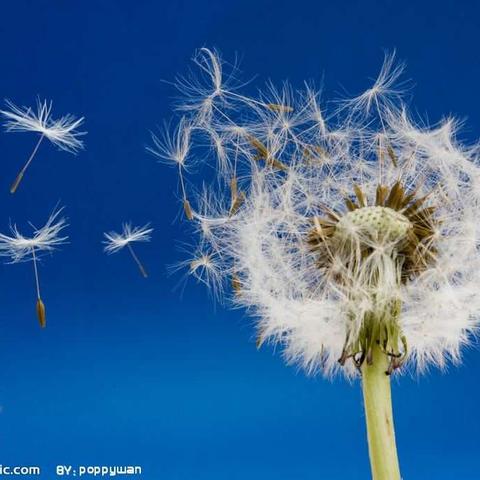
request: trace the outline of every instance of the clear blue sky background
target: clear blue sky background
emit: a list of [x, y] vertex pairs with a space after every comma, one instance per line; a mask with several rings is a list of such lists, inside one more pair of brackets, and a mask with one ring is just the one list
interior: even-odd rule
[[[218, 480], [233, 479], [318, 480], [369, 479], [369, 470], [359, 383], [308, 378], [283, 362], [269, 347], [256, 352], [251, 321], [241, 312], [215, 308], [202, 287], [191, 284], [183, 296], [172, 288], [179, 278], [168, 278], [165, 266], [181, 258], [175, 245], [185, 239], [183, 227], [174, 221], [178, 211], [175, 172], [158, 164], [143, 151], [151, 129], [169, 117], [174, 88], [164, 82], [185, 71], [196, 47], [217, 47], [228, 60], [240, 55], [245, 78], [258, 77], [249, 89], [269, 79], [278, 82], [287, 79], [299, 87], [304, 79], [323, 80], [327, 98], [339, 91], [360, 92], [379, 69], [384, 49], [395, 49], [408, 65], [407, 78], [414, 79], [415, 108], [434, 122], [449, 112], [467, 120], [463, 138], [472, 140], [480, 135], [479, 58], [480, 9], [475, 2], [433, 1], [370, 1], [320, 2], [315, 0], [91, 1], [19, 0], [0, 4], [0, 95], [21, 104], [33, 104], [36, 94], [54, 100], [54, 112], [86, 115], [87, 150], [74, 157], [44, 144], [15, 197], [7, 189], [37, 139], [31, 134], [0, 134], [0, 227], [5, 231], [10, 221], [41, 223], [58, 200], [68, 208], [70, 244], [41, 264], [41, 275], [48, 316], [48, 329], [40, 331], [34, 313], [34, 282], [30, 264], [0, 265], [0, 464], [40, 464], [45, 478], [52, 478], [55, 464], [142, 464], [146, 480]], [[405, 480], [477, 479], [480, 448], [480, 353], [477, 347], [464, 351], [464, 365], [420, 378], [402, 377], [393, 383], [399, 452]], [[106, 258], [100, 245], [102, 233], [129, 219], [137, 223], [152, 221], [156, 229], [153, 242], [137, 248], [152, 276], [145, 282], [125, 252]]]

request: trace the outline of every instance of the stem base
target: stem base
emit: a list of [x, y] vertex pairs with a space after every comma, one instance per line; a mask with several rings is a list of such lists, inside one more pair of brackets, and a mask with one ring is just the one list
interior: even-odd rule
[[361, 369], [362, 375], [362, 385], [368, 437], [369, 453], [373, 480], [401, 480], [395, 438], [391, 396], [390, 376], [386, 374], [389, 363], [388, 357], [376, 342], [372, 349], [371, 363], [364, 362]]

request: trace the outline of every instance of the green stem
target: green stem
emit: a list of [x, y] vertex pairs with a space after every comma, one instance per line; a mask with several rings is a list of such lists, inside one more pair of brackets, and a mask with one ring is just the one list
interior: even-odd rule
[[362, 366], [362, 380], [370, 459], [373, 480], [401, 480], [395, 438], [391, 396], [390, 377], [386, 373], [389, 361], [387, 356], [376, 342], [373, 343], [371, 363], [364, 362]]

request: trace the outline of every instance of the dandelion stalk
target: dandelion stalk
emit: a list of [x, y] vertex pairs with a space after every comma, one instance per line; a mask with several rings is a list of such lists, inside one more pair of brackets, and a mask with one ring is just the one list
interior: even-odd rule
[[400, 480], [400, 473], [395, 438], [390, 382], [390, 376], [386, 373], [389, 366], [389, 359], [376, 340], [372, 349], [372, 363], [364, 362], [361, 368], [362, 378], [362, 385], [367, 429], [369, 452], [373, 480]]
[[40, 145], [42, 141], [45, 136], [46, 135], [42, 134], [39, 139], [36, 145], [29, 158], [23, 167], [18, 174], [15, 180], [12, 184], [10, 188], [10, 193], [13, 194], [15, 193], [18, 187], [22, 180], [25, 173], [37, 152]]

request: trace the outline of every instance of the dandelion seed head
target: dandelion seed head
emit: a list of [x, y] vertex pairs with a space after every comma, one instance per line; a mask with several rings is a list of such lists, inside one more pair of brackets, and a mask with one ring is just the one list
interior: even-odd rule
[[408, 218], [392, 209], [388, 207], [376, 206], [366, 206], [349, 212], [342, 217], [336, 226], [334, 235], [340, 238], [357, 237], [362, 233], [369, 236], [378, 239], [390, 239], [395, 242], [400, 242], [407, 234], [412, 225]]
[[201, 159], [214, 166], [214, 177], [195, 201], [191, 223], [200, 240], [199, 254], [183, 263], [191, 275], [211, 279], [203, 283], [233, 286], [230, 296], [224, 287], [220, 292], [236, 306], [243, 306], [256, 318], [260, 341], [280, 345], [288, 362], [298, 363], [311, 373], [321, 371], [327, 375], [340, 371], [353, 377], [361, 363], [370, 359], [371, 343], [377, 337], [390, 361], [390, 373], [408, 362], [421, 372], [431, 365], [442, 367], [449, 361], [459, 361], [462, 346], [468, 343], [480, 321], [480, 228], [477, 219], [480, 202], [480, 171], [477, 146], [462, 145], [456, 137], [460, 124], [450, 116], [434, 127], [413, 119], [404, 103], [398, 80], [404, 66], [395, 63], [393, 54], [388, 56], [374, 85], [362, 95], [343, 101], [332, 113], [320, 108], [319, 95], [310, 85], [302, 92], [285, 85], [278, 92], [271, 84], [255, 98], [243, 95], [237, 87], [231, 91], [221, 78], [222, 70], [209, 54], [200, 62], [202, 71], [212, 85], [208, 93], [215, 106], [199, 115], [200, 106], [187, 99], [186, 120], [192, 127], [207, 132], [214, 147]]

